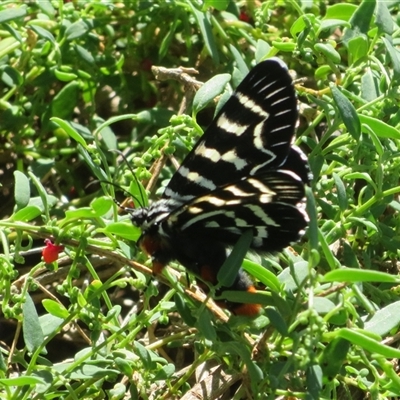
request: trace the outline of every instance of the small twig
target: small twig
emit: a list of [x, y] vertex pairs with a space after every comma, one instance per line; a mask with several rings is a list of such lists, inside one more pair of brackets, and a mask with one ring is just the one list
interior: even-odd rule
[[346, 283], [342, 283], [333, 286], [330, 288], [319, 293], [316, 297], [325, 297], [333, 293], [339, 292], [341, 290], [347, 286], [349, 285]]
[[191, 86], [193, 90], [197, 89], [203, 85], [203, 83], [193, 78], [188, 74], [198, 74], [197, 70], [193, 68], [177, 67], [179, 68], [167, 68], [160, 66], [152, 66], [152, 71], [156, 79], [160, 81], [171, 79], [173, 79], [181, 83], [186, 86]]
[[19, 321], [17, 321], [17, 325], [13, 341], [10, 349], [8, 358], [7, 363], [9, 369], [12, 363], [12, 360], [17, 344], [21, 331], [22, 327], [22, 323]]
[[150, 169], [151, 177], [148, 182], [146, 186], [146, 190], [150, 192], [152, 194], [155, 188], [156, 183], [161, 172], [168, 158], [165, 154], [164, 150], [168, 145], [170, 143], [166, 143], [162, 149], [161, 148], [161, 153], [162, 153], [161, 157], [154, 162]]
[[172, 79], [177, 81], [184, 85], [184, 97], [178, 112], [178, 115], [185, 113], [193, 97], [195, 92], [203, 85], [203, 82], [198, 81], [188, 74], [198, 74], [197, 70], [193, 68], [177, 67], [179, 68], [167, 68], [159, 66], [153, 66], [152, 71], [156, 79], [161, 81], [164, 80]]

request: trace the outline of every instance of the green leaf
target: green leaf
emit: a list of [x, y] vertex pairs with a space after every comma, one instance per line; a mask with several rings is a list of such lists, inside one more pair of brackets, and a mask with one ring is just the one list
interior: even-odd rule
[[376, 135], [377, 137], [384, 138], [388, 138], [398, 140], [400, 140], [400, 132], [395, 127], [391, 126], [379, 119], [372, 117], [360, 114], [359, 119], [362, 125], [361, 126], [363, 132], [368, 133], [370, 132], [364, 128], [363, 125], [367, 125]]
[[41, 0], [37, 2], [38, 7], [42, 10], [42, 12], [46, 14], [47, 16], [52, 17], [54, 18], [56, 11], [51, 3], [51, 1], [49, 0]]
[[[297, 289], [308, 276], [309, 274], [309, 268], [308, 263], [304, 261], [301, 261], [294, 264], [293, 268], [285, 268], [278, 276], [279, 282], [284, 285], [284, 291], [296, 291]], [[292, 276], [292, 271], [295, 276]]]
[[366, 36], [360, 35], [349, 40], [347, 45], [348, 49], [348, 54], [349, 58], [348, 65], [352, 65], [362, 58], [367, 56], [369, 49], [368, 41]]
[[343, 39], [344, 44], [347, 45], [348, 41], [353, 38], [363, 34], [367, 35], [376, 5], [376, 0], [363, 0], [357, 8], [352, 16], [350, 20], [351, 28], [347, 28], [344, 32]]
[[57, 79], [63, 82], [69, 82], [77, 79], [78, 76], [76, 74], [67, 72], [61, 71], [57, 69], [54, 69], [54, 74]]
[[[244, 345], [244, 342], [233, 341], [226, 343], [220, 343], [220, 350], [229, 354], [235, 354], [239, 355], [240, 359], [246, 364], [248, 370], [250, 382], [253, 382], [253, 386], [256, 386], [255, 383], [262, 381], [264, 378], [264, 374], [262, 370], [252, 359], [250, 353], [250, 348]], [[252, 388], [256, 390], [256, 387]]]
[[350, 101], [342, 94], [338, 87], [331, 83], [331, 89], [333, 98], [338, 109], [341, 117], [346, 127], [355, 140], [359, 140], [361, 132], [361, 126], [359, 118], [357, 113], [354, 107]]
[[237, 278], [238, 273], [241, 266], [244, 258], [250, 248], [253, 238], [253, 233], [250, 229], [243, 233], [237, 242], [229, 255], [219, 270], [217, 275], [217, 279], [220, 285], [227, 288], [231, 287]]
[[[92, 132], [91, 131], [87, 126], [84, 126], [74, 121], [69, 121], [70, 124], [72, 128], [73, 129], [87, 141], [91, 143], [92, 142], [94, 141]], [[97, 121], [97, 119], [95, 116], [94, 120]]]
[[383, 1], [378, 1], [377, 4], [376, 11], [375, 22], [381, 32], [383, 32], [389, 35], [392, 35], [393, 31], [393, 19], [388, 8], [387, 4]]
[[[379, 84], [379, 80], [376, 74], [372, 72], [371, 68], [366, 68], [365, 72], [361, 78], [361, 94], [362, 98], [369, 102], [374, 100], [380, 95]], [[362, 115], [359, 114], [360, 122], [363, 123], [362, 119]]]
[[288, 52], [292, 53], [296, 48], [296, 42], [292, 41], [290, 42], [284, 41], [286, 42], [280, 41], [272, 41], [272, 45], [278, 50], [284, 52]]
[[30, 386], [38, 384], [45, 384], [44, 380], [36, 376], [21, 376], [16, 378], [0, 379], [0, 384], [7, 386]]
[[92, 54], [88, 50], [81, 46], [77, 44], [76, 43], [74, 47], [77, 54], [81, 59], [89, 64], [89, 65], [94, 66], [95, 66], [96, 63], [94, 58]]
[[89, 218], [87, 219], [95, 218], [96, 214], [94, 210], [90, 207], [81, 207], [81, 208], [73, 210], [67, 210], [65, 213], [66, 220], [81, 219], [82, 219]]
[[226, 89], [220, 97], [217, 105], [215, 109], [214, 116], [215, 117], [219, 112], [227, 101], [228, 101], [232, 94], [232, 92], [229, 88], [227, 91]]
[[205, 0], [204, 4], [204, 8], [205, 7], [209, 8], [210, 7], [214, 8], [220, 11], [225, 11], [227, 8], [230, 2], [230, 0]]
[[281, 284], [275, 274], [264, 267], [258, 264], [247, 259], [244, 259], [242, 265], [244, 270], [250, 274], [253, 277], [261, 281], [265, 285], [272, 290], [276, 292], [280, 292]]
[[25, 302], [22, 307], [22, 312], [23, 318], [22, 323], [23, 331], [23, 335], [26, 346], [29, 352], [32, 353], [42, 346], [44, 340], [44, 336], [41, 328], [38, 315], [36, 309], [35, 305], [29, 293], [26, 293], [26, 297]]
[[318, 236], [320, 240], [326, 240], [327, 244], [331, 244], [340, 239], [345, 235], [345, 233], [342, 225], [337, 224], [323, 237], [321, 237], [323, 233], [319, 233], [319, 236]]
[[191, 2], [188, 2], [189, 6], [190, 7], [199, 27], [201, 33], [207, 49], [211, 57], [216, 65], [220, 64], [219, 63], [219, 56], [217, 47], [215, 42], [211, 24], [210, 19], [210, 15], [208, 11], [204, 12], [200, 12], [193, 6]]
[[86, 299], [92, 306], [92, 312], [96, 313], [97, 314], [101, 307], [99, 299], [100, 294], [99, 294], [102, 289], [102, 282], [98, 280], [93, 280], [86, 288], [83, 294]]
[[55, 39], [52, 33], [49, 31], [37, 25], [31, 23], [30, 28], [41, 37], [48, 40], [52, 43], [55, 44]]
[[[42, 205], [42, 211], [47, 212], [49, 208], [49, 204], [51, 205], [52, 200], [49, 195], [48, 195], [46, 190], [38, 177], [36, 177], [33, 173], [29, 171], [28, 174], [30, 178], [32, 183], [36, 189], [40, 197], [40, 198]], [[31, 199], [30, 205], [34, 205], [34, 202], [35, 198]]]
[[325, 57], [333, 62], [333, 63], [338, 64], [340, 63], [341, 59], [340, 55], [331, 44], [327, 43], [316, 43], [314, 47], [317, 51], [321, 52]]
[[53, 117], [57, 117], [63, 119], [70, 119], [77, 104], [80, 87], [79, 83], [75, 81], [71, 81], [63, 87], [59, 93], [53, 98], [51, 105], [51, 112]]
[[346, 174], [346, 179], [348, 180], [352, 179], [353, 180], [358, 179], [362, 179], [369, 183], [374, 189], [376, 191], [378, 190], [374, 181], [368, 173], [358, 172], [352, 172], [354, 173], [350, 173]]
[[39, 318], [40, 323], [43, 333], [44, 337], [51, 335], [53, 335], [58, 332], [58, 330], [62, 324], [63, 324], [65, 319], [54, 316], [49, 313], [41, 316]]
[[253, 392], [255, 393], [259, 387], [257, 383], [262, 381], [265, 379], [263, 371], [256, 361], [252, 360], [242, 353], [240, 355], [246, 364], [249, 376], [249, 381], [250, 381]]
[[150, 353], [142, 344], [136, 341], [134, 343], [135, 350], [136, 348], [136, 353], [140, 358], [143, 363], [144, 367], [148, 370], [152, 369], [154, 364]]
[[[218, 300], [222, 299], [232, 303], [251, 304], [251, 305], [260, 304], [266, 306], [275, 306], [274, 302], [271, 298], [271, 294], [267, 292], [260, 291], [256, 293], [244, 291], [232, 290], [224, 290], [218, 298]], [[244, 313], [246, 319], [248, 318], [247, 313]]]
[[324, 20], [331, 19], [338, 19], [342, 20], [349, 21], [357, 9], [357, 5], [355, 4], [339, 3], [340, 4], [335, 4], [331, 6], [328, 6], [327, 9], [326, 13], [324, 17]]
[[172, 42], [175, 37], [177, 28], [181, 24], [181, 20], [177, 18], [173, 23], [170, 27], [169, 25], [167, 32], [162, 41], [158, 51], [159, 56], [159, 60], [162, 60], [167, 54], [169, 50], [170, 46]]
[[193, 327], [195, 326], [196, 320], [193, 316], [189, 307], [187, 303], [183, 297], [180, 293], [175, 293], [174, 297], [176, 308], [182, 319], [188, 326]]
[[70, 314], [69, 313], [67, 309], [61, 304], [51, 299], [44, 299], [42, 302], [43, 306], [46, 310], [48, 312], [52, 315], [59, 318], [64, 319], [68, 318]]
[[346, 359], [349, 350], [351, 345], [349, 341], [340, 337], [337, 337], [329, 343], [325, 348], [319, 362], [323, 371], [324, 375], [328, 377], [329, 379], [333, 379], [339, 372], [342, 366]]
[[135, 206], [146, 207], [149, 203], [149, 201], [148, 196], [146, 190], [142, 184], [141, 182], [136, 179], [134, 179], [130, 182], [129, 189], [129, 193], [132, 197], [134, 201]]
[[359, 269], [360, 267], [359, 260], [358, 262], [357, 256], [355, 253], [356, 250], [352, 248], [348, 242], [344, 241], [343, 242], [343, 251], [342, 249], [343, 255], [343, 264], [347, 266], [346, 267]]
[[350, 23], [345, 20], [339, 19], [325, 19], [323, 20], [322, 20], [317, 34], [319, 37], [320, 32], [334, 28], [336, 29], [340, 26], [349, 27], [351, 26]]
[[400, 79], [400, 66], [399, 51], [393, 46], [391, 38], [387, 37], [383, 37], [382, 40], [384, 44], [388, 51], [388, 53], [392, 62], [393, 68], [393, 79], [397, 81], [397, 83]]
[[357, 346], [359, 346], [372, 353], [376, 353], [388, 358], [400, 358], [400, 350], [396, 349], [392, 347], [381, 344], [378, 340], [373, 339], [361, 330], [352, 330], [347, 328], [343, 328], [338, 331], [338, 337], [344, 338], [352, 343]]
[[322, 297], [314, 297], [312, 305], [315, 311], [320, 315], [325, 315], [332, 311], [336, 306], [332, 301], [326, 298]]
[[365, 330], [372, 332], [381, 336], [387, 335], [392, 329], [397, 328], [400, 324], [400, 312], [399, 314], [400, 300], [390, 304], [377, 311], [372, 317], [371, 319], [365, 322], [364, 327]]
[[168, 363], [168, 364], [159, 369], [156, 374], [152, 379], [155, 381], [164, 381], [167, 379], [171, 378], [175, 372], [175, 368], [174, 364]]
[[344, 309], [343, 308], [339, 310], [335, 310], [335, 313], [329, 315], [329, 320], [328, 322], [333, 325], [340, 326], [346, 326], [350, 317], [349, 318], [349, 313]]
[[118, 145], [116, 136], [112, 130], [108, 125], [107, 127], [105, 127], [99, 131], [99, 134], [102, 138], [105, 145], [108, 150], [113, 150], [118, 149]]
[[269, 319], [271, 323], [284, 338], [288, 335], [288, 327], [284, 319], [281, 315], [281, 314], [277, 312], [274, 308], [268, 307], [265, 310], [265, 314]]
[[1, 70], [1, 79], [4, 83], [10, 87], [20, 86], [23, 84], [24, 80], [22, 76], [18, 70], [10, 66], [6, 65]]
[[136, 114], [132, 114], [132, 118], [139, 123], [150, 124], [159, 127], [165, 127], [169, 122], [171, 118], [174, 114], [174, 112], [168, 109], [164, 108], [158, 108], [156, 107], [151, 109], [142, 111]]
[[91, 379], [99, 380], [101, 378], [108, 376], [108, 379], [115, 379], [115, 375], [117, 375], [120, 373], [118, 370], [107, 368], [99, 367], [92, 365], [85, 364], [82, 366], [80, 366], [73, 370], [68, 377], [73, 380], [83, 380], [83, 381]]
[[201, 110], [206, 107], [209, 102], [210, 102], [224, 91], [226, 84], [231, 80], [231, 75], [227, 74], [220, 74], [215, 76], [206, 82], [197, 92], [194, 98], [193, 103], [193, 110], [194, 116]]
[[69, 41], [76, 39], [84, 35], [88, 32], [88, 26], [84, 21], [80, 20], [73, 23], [66, 29], [65, 34], [66, 40]]
[[14, 192], [15, 202], [18, 209], [22, 209], [28, 205], [30, 198], [30, 184], [29, 180], [26, 175], [21, 172], [17, 170], [14, 173], [15, 183]]
[[4, 374], [6, 373], [8, 368], [7, 369], [7, 364], [5, 360], [2, 352], [0, 352], [0, 371], [4, 373]]
[[104, 227], [104, 232], [115, 235], [128, 240], [136, 242], [139, 238], [141, 236], [141, 232], [140, 228], [136, 227], [130, 222], [115, 222], [108, 224], [105, 229]]
[[26, 16], [26, 8], [27, 7], [23, 6], [18, 7], [14, 6], [0, 11], [0, 24], [20, 18]]
[[123, 374], [127, 376], [131, 376], [133, 372], [133, 369], [131, 363], [125, 359], [120, 357], [113, 358], [116, 365]]
[[319, 394], [323, 386], [323, 372], [321, 366], [317, 364], [309, 366], [306, 371], [306, 375], [307, 393], [310, 399], [318, 399], [320, 398]]
[[95, 213], [96, 217], [101, 217], [105, 215], [110, 210], [114, 203], [112, 199], [108, 197], [104, 196], [99, 196], [101, 197], [96, 198], [90, 203], [90, 207], [92, 208]]
[[271, 51], [271, 47], [268, 42], [263, 40], [264, 39], [258, 39], [255, 53], [255, 56], [257, 63], [261, 62], [270, 52]]
[[243, 78], [248, 74], [249, 70], [249, 69], [242, 55], [237, 49], [235, 46], [231, 45], [229, 45], [229, 48], [233, 55], [237, 65], [238, 70], [239, 70], [243, 77]]
[[86, 143], [84, 138], [73, 128], [69, 122], [63, 120], [63, 119], [56, 117], [54, 117], [50, 119], [58, 125], [73, 139], [78, 143], [82, 145], [85, 149], [88, 147]]
[[34, 391], [35, 389], [35, 393], [48, 393], [48, 389], [51, 387], [54, 381], [54, 371], [38, 369], [34, 369], [32, 372], [32, 376], [38, 377], [39, 379], [43, 379], [44, 383], [39, 383], [35, 386]]
[[84, 147], [80, 146], [78, 146], [79, 153], [80, 153], [86, 164], [90, 167], [92, 171], [95, 175], [100, 181], [108, 181], [108, 177], [104, 170], [95, 162], [91, 156], [91, 155]]
[[337, 192], [338, 203], [339, 207], [342, 212], [346, 211], [348, 206], [347, 195], [345, 187], [342, 180], [341, 179], [336, 173], [333, 173], [333, 176]]
[[318, 249], [318, 230], [317, 219], [318, 219], [317, 215], [316, 202], [311, 187], [306, 187], [306, 199], [307, 201], [306, 206], [306, 210], [308, 215], [310, 219], [308, 231], [308, 236], [310, 241], [311, 249]]
[[215, 328], [212, 323], [212, 319], [210, 313], [207, 309], [204, 309], [200, 314], [196, 325], [199, 330], [205, 338], [209, 340], [213, 343], [215, 343], [217, 337], [216, 334]]
[[290, 29], [290, 33], [293, 38], [296, 38], [298, 34], [302, 32], [307, 28], [309, 24], [307, 25], [306, 21], [308, 21], [308, 19], [306, 15], [303, 15], [296, 19], [296, 20], [292, 25]]
[[321, 282], [350, 282], [354, 283], [359, 282], [381, 282], [396, 283], [400, 283], [400, 278], [396, 276], [386, 273], [378, 271], [366, 270], [355, 269], [349, 268], [341, 268], [329, 272], [324, 276], [322, 278]]
[[6, 37], [0, 41], [0, 58], [2, 58], [7, 55], [11, 53], [17, 48], [21, 47], [21, 42], [16, 40], [14, 37]]
[[27, 222], [32, 220], [41, 215], [42, 211], [39, 207], [31, 205], [32, 206], [27, 206], [13, 214], [11, 217], [12, 220], [15, 221]]
[[326, 65], [322, 65], [315, 70], [314, 75], [316, 79], [326, 79], [328, 74], [330, 74], [332, 73], [332, 69], [330, 65], [324, 64]]

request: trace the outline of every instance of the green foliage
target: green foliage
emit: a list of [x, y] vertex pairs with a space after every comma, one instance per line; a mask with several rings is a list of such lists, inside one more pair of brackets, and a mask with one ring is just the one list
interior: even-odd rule
[[[137, 1], [123, 2], [42, 0], [35, 2], [0, 2], [0, 167], [2, 182], [0, 278], [1, 308], [0, 394], [2, 399], [166, 399], [190, 396], [206, 397], [208, 373], [227, 398], [274, 399], [280, 397], [308, 399], [357, 398], [392, 398], [400, 396], [400, 383], [395, 362], [400, 356], [396, 343], [399, 320], [398, 260], [400, 247], [399, 186], [400, 167], [399, 98], [400, 61], [397, 32], [399, 8], [396, 2], [363, 0], [359, 2], [297, 1], [232, 2], [227, 0]], [[253, 320], [232, 316], [228, 319], [215, 306], [207, 307], [187, 285], [185, 272], [176, 265], [173, 272], [167, 268], [158, 285], [147, 266], [151, 263], [134, 245], [141, 232], [130, 224], [129, 215], [119, 215], [114, 199], [123, 196], [116, 186], [131, 194], [135, 206], [148, 205], [148, 196], [156, 199], [165, 183], [212, 117], [208, 107], [217, 95], [222, 103], [254, 63], [277, 54], [296, 74], [301, 117], [296, 141], [307, 153], [314, 178], [307, 196], [310, 226], [304, 239], [278, 256], [253, 256], [242, 265], [256, 280], [259, 291], [252, 293], [223, 292], [218, 299], [254, 301], [262, 305], [263, 313]], [[45, 239], [53, 239], [55, 263], [39, 259]], [[225, 268], [238, 268], [231, 259]], [[244, 252], [246, 242], [233, 251]], [[195, 80], [191, 67], [201, 72]]]

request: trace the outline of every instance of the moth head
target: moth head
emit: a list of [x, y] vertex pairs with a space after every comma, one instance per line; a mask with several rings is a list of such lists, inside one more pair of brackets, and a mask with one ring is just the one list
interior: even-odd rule
[[153, 203], [148, 207], [145, 207], [132, 210], [131, 215], [131, 220], [134, 225], [141, 228], [143, 232], [147, 232], [150, 228], [153, 229], [157, 229], [161, 222], [165, 220], [170, 214], [174, 207], [172, 207], [172, 203], [166, 199], [162, 199]]
[[133, 225], [134, 225], [141, 228], [146, 224], [148, 217], [148, 209], [146, 208], [139, 208], [131, 211], [130, 217]]

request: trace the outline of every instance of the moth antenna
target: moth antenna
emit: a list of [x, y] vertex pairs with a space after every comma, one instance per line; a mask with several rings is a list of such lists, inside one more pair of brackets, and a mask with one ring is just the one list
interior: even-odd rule
[[114, 203], [121, 209], [130, 214], [136, 209], [130, 207], [126, 207], [116, 199], [113, 199]]
[[[94, 183], [105, 183], [111, 185], [116, 188], [123, 192], [134, 200], [141, 208], [142, 206], [138, 198], [117, 184], [106, 180], [97, 180], [92, 182], [86, 186], [88, 186]], [[113, 201], [122, 209], [130, 213], [134, 210], [134, 208], [126, 207], [124, 205], [114, 198]]]

